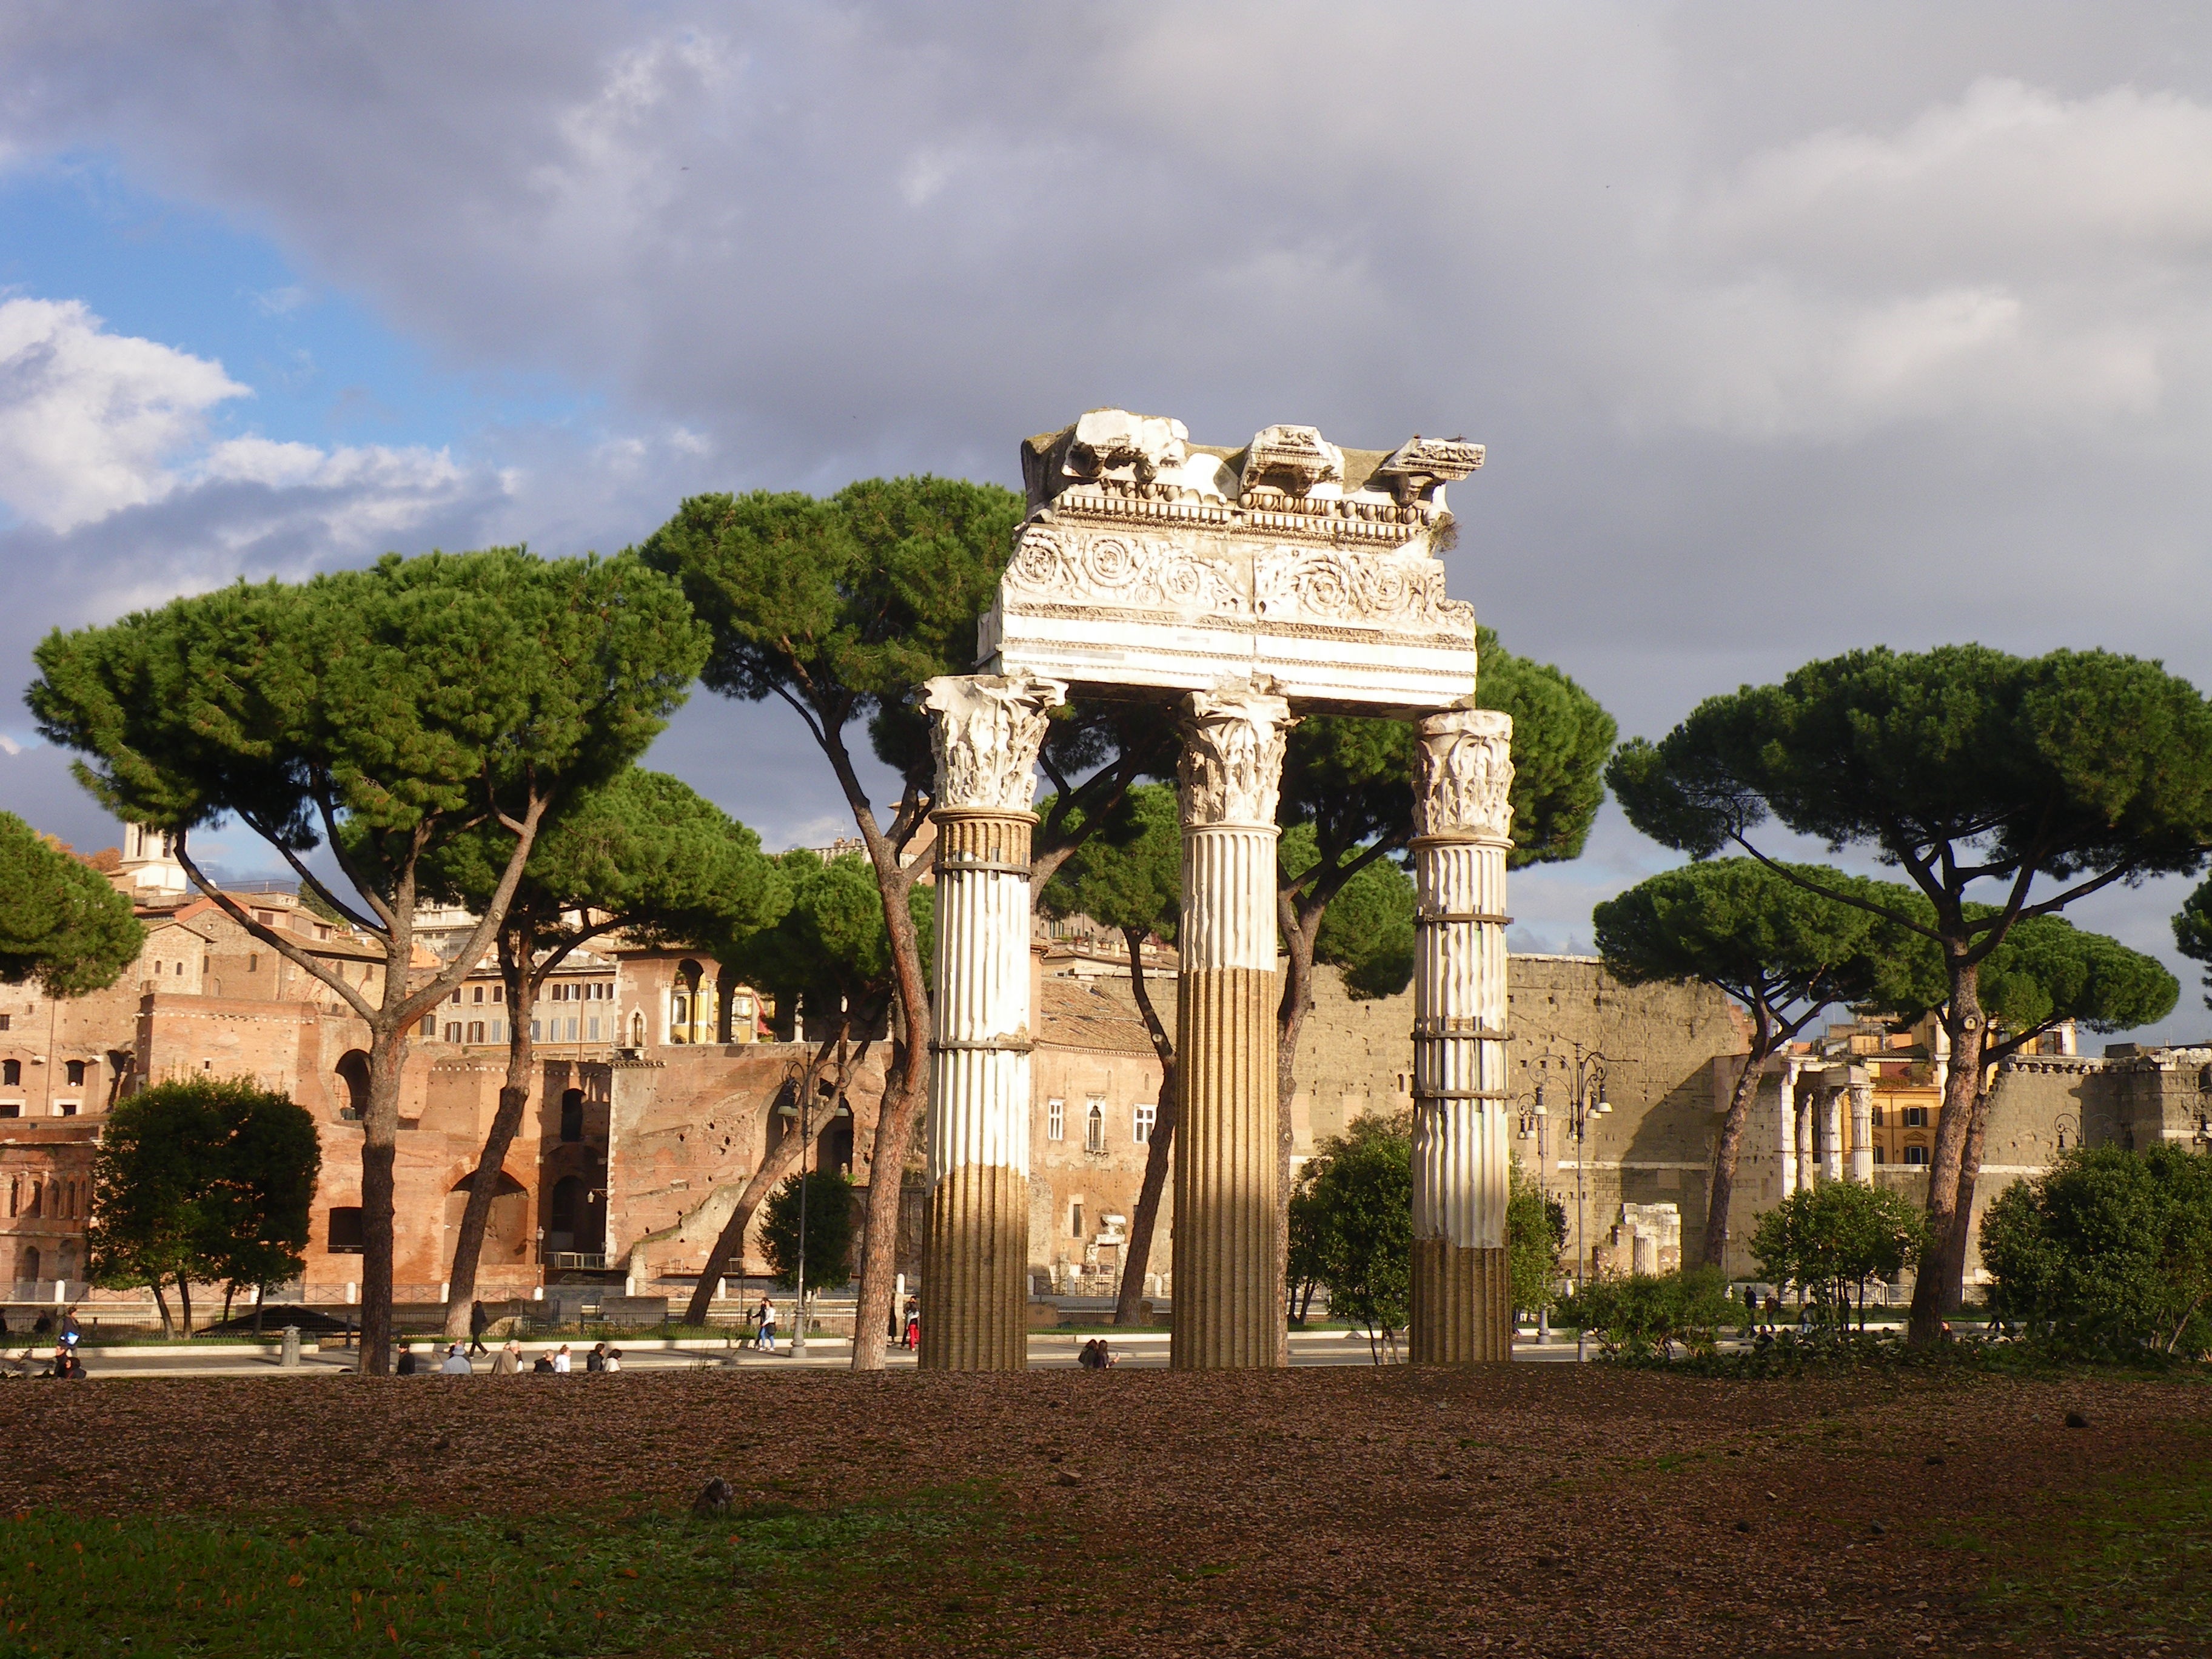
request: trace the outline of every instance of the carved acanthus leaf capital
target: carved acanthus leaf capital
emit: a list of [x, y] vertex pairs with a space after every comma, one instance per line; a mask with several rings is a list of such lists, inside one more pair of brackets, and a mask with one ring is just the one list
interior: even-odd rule
[[1182, 724], [1183, 746], [1178, 769], [1182, 822], [1186, 824], [1272, 824], [1275, 822], [1287, 731], [1294, 723], [1285, 698], [1258, 689], [1222, 688], [1188, 695]]
[[1419, 725], [1415, 772], [1414, 829], [1416, 836], [1472, 836], [1510, 841], [1512, 814], [1510, 788], [1515, 772], [1510, 756], [1511, 721], [1510, 715], [1489, 710], [1455, 709], [1426, 717]]
[[941, 809], [1028, 812], [1036, 792], [1033, 769], [1046, 732], [1049, 711], [1065, 702], [1067, 688], [1060, 682], [1028, 674], [939, 677], [926, 683], [921, 705], [930, 714], [938, 781], [933, 805]]

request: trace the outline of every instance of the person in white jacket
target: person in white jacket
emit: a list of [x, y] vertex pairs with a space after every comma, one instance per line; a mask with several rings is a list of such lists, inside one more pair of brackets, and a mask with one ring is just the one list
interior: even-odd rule
[[562, 1343], [554, 1356], [553, 1367], [556, 1374], [569, 1374], [572, 1370], [572, 1358], [569, 1346]]

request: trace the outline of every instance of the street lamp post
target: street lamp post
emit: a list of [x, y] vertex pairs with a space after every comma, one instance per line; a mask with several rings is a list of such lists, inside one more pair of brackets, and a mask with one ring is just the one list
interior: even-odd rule
[[[1565, 1055], [1556, 1056], [1569, 1072], [1566, 1129], [1576, 1152], [1576, 1230], [1577, 1261], [1573, 1279], [1578, 1289], [1584, 1283], [1589, 1259], [1585, 1235], [1587, 1140], [1591, 1120], [1613, 1110], [1606, 1097], [1606, 1066], [1612, 1063], [1607, 1055], [1576, 1042], [1571, 1062]], [[1534, 1136], [1538, 1141], [1540, 1164], [1544, 1157], [1549, 1113], [1546, 1084], [1537, 1084], [1531, 1109], [1522, 1119], [1522, 1137]], [[1577, 1359], [1587, 1359], [1587, 1335], [1577, 1329]]]

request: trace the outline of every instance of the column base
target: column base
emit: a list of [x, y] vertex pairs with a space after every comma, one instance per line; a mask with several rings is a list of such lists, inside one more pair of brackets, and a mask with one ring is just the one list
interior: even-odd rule
[[1467, 1365], [1509, 1361], [1511, 1358], [1512, 1313], [1509, 1251], [1504, 1248], [1456, 1247], [1447, 1239], [1431, 1237], [1413, 1241], [1411, 1317], [1408, 1334], [1410, 1360], [1416, 1364]]
[[1006, 1165], [964, 1164], [941, 1176], [932, 1190], [921, 1286], [919, 1365], [921, 1369], [970, 1371], [1026, 1370], [1030, 1185], [1022, 1172]]

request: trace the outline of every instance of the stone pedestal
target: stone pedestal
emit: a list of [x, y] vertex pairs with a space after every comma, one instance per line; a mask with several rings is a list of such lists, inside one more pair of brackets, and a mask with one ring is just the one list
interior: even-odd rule
[[1177, 1056], [1182, 1100], [1175, 1143], [1174, 1319], [1170, 1357], [1175, 1369], [1273, 1367], [1278, 1361], [1278, 1329], [1285, 1316], [1274, 1291], [1274, 1218], [1278, 1194], [1276, 1024], [1279, 998], [1275, 812], [1289, 714], [1286, 700], [1261, 689], [1225, 687], [1186, 697], [1179, 778], [1183, 844]]
[[1422, 720], [1418, 732], [1413, 851], [1416, 907], [1413, 1298], [1408, 1346], [1413, 1363], [1462, 1365], [1510, 1359], [1512, 1306], [1506, 1231], [1511, 1126], [1506, 1115], [1504, 883], [1510, 823], [1510, 719], [1491, 710], [1454, 710]]
[[1024, 676], [940, 677], [925, 687], [937, 761], [935, 874], [934, 1030], [930, 1064], [929, 1212], [921, 1291], [920, 1365], [927, 1370], [1007, 1370], [1026, 1368], [1031, 1011], [1030, 867], [1034, 765], [1049, 710], [1066, 698], [1060, 683]]

